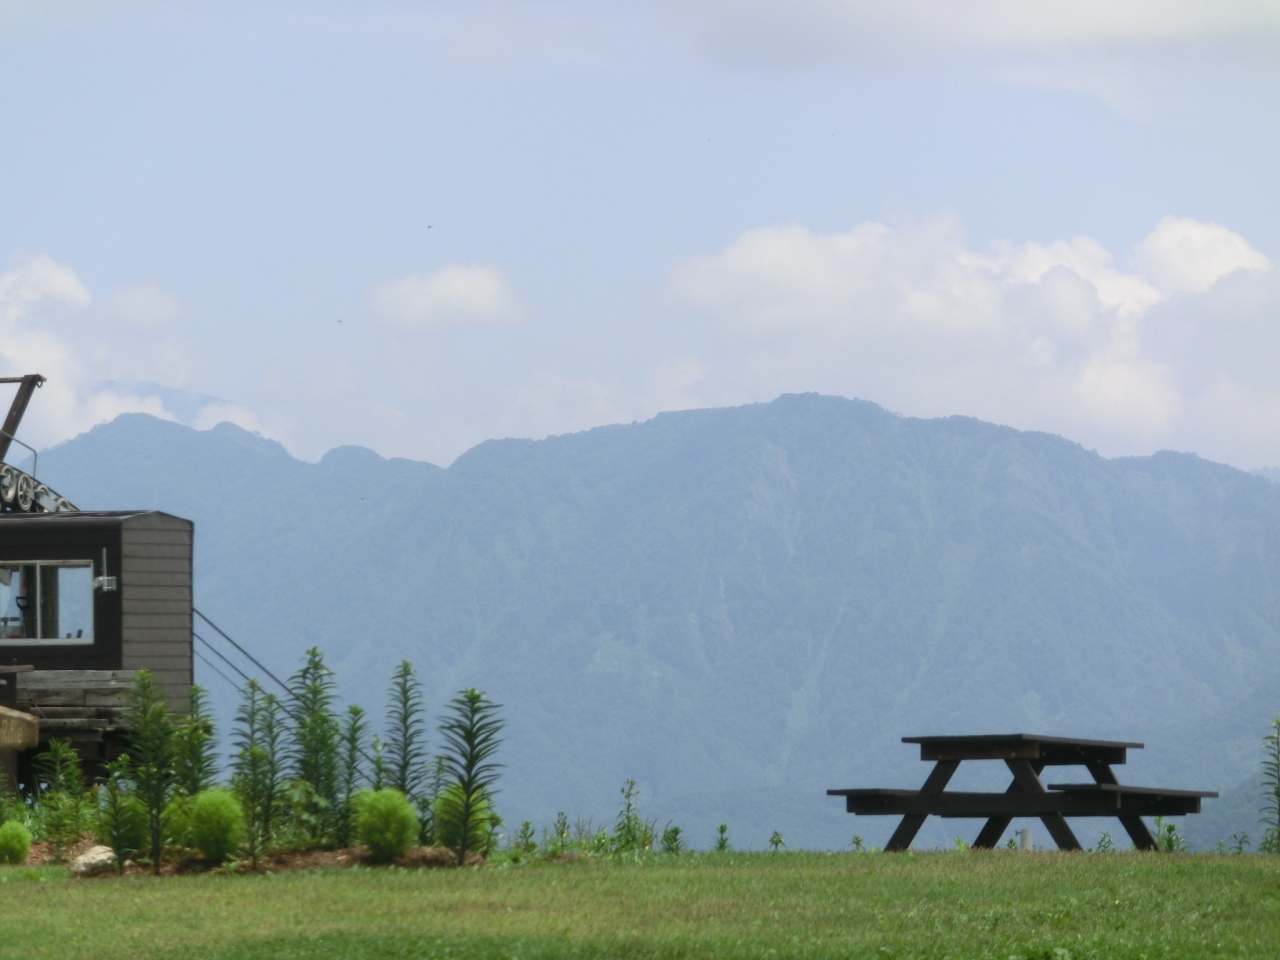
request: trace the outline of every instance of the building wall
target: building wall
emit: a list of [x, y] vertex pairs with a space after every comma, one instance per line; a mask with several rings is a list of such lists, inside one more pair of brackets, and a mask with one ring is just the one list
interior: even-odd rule
[[121, 667], [126, 670], [149, 669], [162, 685], [175, 709], [185, 709], [188, 689], [193, 681], [192, 646], [192, 568], [193, 524], [189, 521], [156, 512], [128, 517], [124, 522], [121, 538], [120, 584], [123, 621]]

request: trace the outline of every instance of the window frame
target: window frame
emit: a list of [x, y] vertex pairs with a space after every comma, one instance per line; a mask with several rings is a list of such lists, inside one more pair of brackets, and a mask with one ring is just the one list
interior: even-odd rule
[[[0, 613], [0, 649], [19, 647], [77, 647], [92, 646], [95, 642], [97, 630], [97, 619], [96, 588], [93, 584], [97, 566], [92, 558], [45, 558], [26, 560], [0, 559], [0, 567], [13, 568], [15, 573], [22, 577], [21, 568], [32, 567], [38, 569], [35, 577], [36, 637], [6, 637], [3, 625], [4, 616]], [[90, 632], [87, 636], [71, 637], [40, 637], [43, 626], [43, 578], [38, 571], [43, 567], [66, 568], [87, 568], [90, 578]]]

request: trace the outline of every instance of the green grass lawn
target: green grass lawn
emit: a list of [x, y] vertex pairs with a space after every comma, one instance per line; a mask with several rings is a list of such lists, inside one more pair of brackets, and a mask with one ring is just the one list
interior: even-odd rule
[[968, 852], [915, 854], [690, 854], [629, 865], [602, 861], [459, 870], [351, 869], [277, 875], [71, 880], [61, 868], [0, 868], [0, 958], [275, 958], [719, 957], [1136, 958], [1280, 957], [1280, 858], [1265, 856]]

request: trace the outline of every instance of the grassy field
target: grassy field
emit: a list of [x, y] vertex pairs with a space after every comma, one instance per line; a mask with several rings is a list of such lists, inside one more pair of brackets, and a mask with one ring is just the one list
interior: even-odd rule
[[482, 869], [414, 871], [360, 868], [277, 875], [71, 880], [62, 868], [0, 868], [0, 958], [95, 958], [380, 958], [795, 957], [1046, 958], [1141, 958], [1280, 957], [1280, 858], [1259, 856], [967, 852], [909, 854], [696, 854], [638, 864], [585, 862]]

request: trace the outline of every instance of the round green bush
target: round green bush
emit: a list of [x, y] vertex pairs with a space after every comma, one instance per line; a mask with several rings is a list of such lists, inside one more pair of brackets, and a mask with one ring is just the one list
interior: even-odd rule
[[221, 864], [232, 858], [244, 842], [246, 835], [246, 826], [242, 807], [235, 795], [225, 789], [213, 789], [198, 793], [190, 804], [187, 830], [190, 842], [206, 859], [214, 863]]
[[15, 820], [9, 820], [0, 825], [0, 864], [20, 865], [24, 863], [29, 855], [31, 844], [31, 835], [25, 826]]
[[418, 819], [412, 806], [400, 791], [392, 789], [384, 789], [363, 796], [357, 806], [357, 829], [359, 841], [367, 847], [376, 861], [385, 863], [393, 861], [404, 853], [412, 844], [418, 834]]
[[443, 846], [455, 850], [461, 847], [465, 828], [468, 853], [486, 855], [491, 842], [495, 819], [487, 796], [483, 795], [473, 798], [469, 822], [464, 824], [464, 793], [460, 784], [452, 784], [444, 789], [436, 800], [433, 810], [437, 840]]

